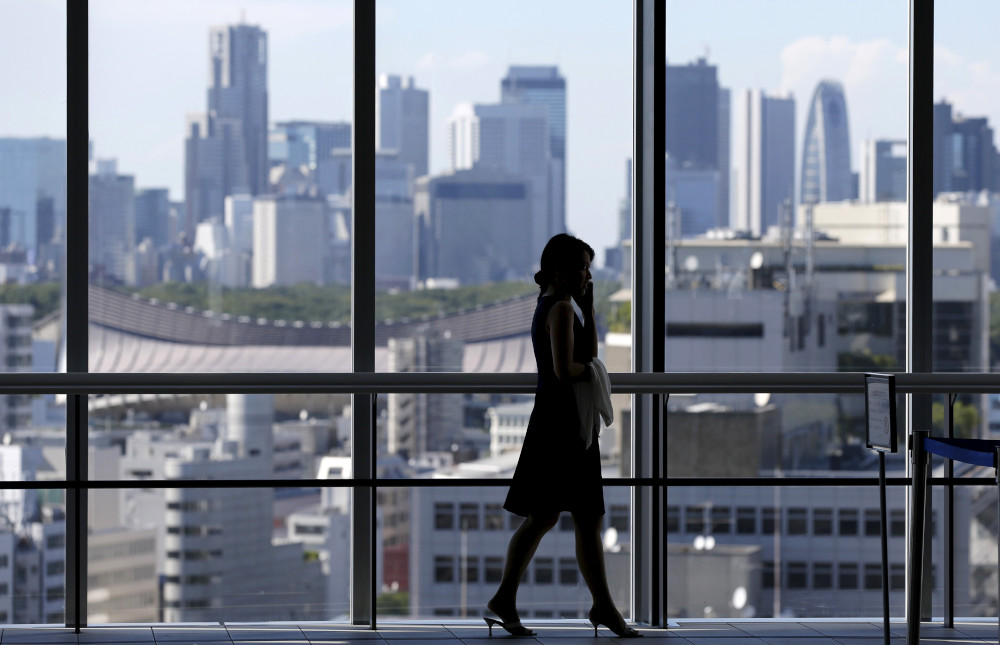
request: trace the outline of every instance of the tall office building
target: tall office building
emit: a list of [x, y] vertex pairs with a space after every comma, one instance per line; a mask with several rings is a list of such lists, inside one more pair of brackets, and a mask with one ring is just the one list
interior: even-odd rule
[[532, 253], [531, 221], [533, 216], [531, 195], [532, 183], [528, 180], [493, 169], [474, 168], [418, 179], [414, 202], [414, 212], [417, 222], [417, 279], [440, 278], [456, 279], [462, 284], [480, 284], [490, 282], [528, 279], [532, 272], [532, 264], [537, 256]]
[[189, 117], [186, 142], [185, 171], [186, 206], [185, 229], [190, 237], [198, 223], [212, 217], [222, 218], [224, 197], [239, 192], [248, 192], [253, 195], [268, 193], [268, 103], [267, 80], [267, 34], [257, 26], [241, 24], [211, 28], [210, 37], [210, 73], [206, 114]]
[[557, 66], [510, 66], [507, 75], [501, 82], [501, 103], [520, 103], [546, 106], [548, 118], [549, 155], [551, 159], [548, 222], [547, 238], [566, 230], [566, 176], [567, 150], [566, 125], [567, 120], [566, 97], [566, 79], [560, 75]]
[[885, 201], [907, 201], [907, 145], [905, 140], [867, 140], [864, 146], [863, 166], [860, 178], [859, 200], [866, 203]]
[[255, 198], [253, 208], [252, 286], [256, 288], [275, 286], [291, 286], [301, 283], [321, 285], [326, 284], [331, 252], [329, 217], [326, 199], [321, 197], [305, 195], [269, 195]]
[[768, 227], [780, 224], [779, 214], [786, 201], [789, 208], [794, 207], [795, 121], [795, 101], [791, 96], [770, 96], [760, 90], [746, 90], [737, 97], [734, 123], [733, 156], [734, 196], [730, 223], [733, 228], [749, 231], [756, 235], [766, 233]]
[[268, 138], [269, 162], [271, 166], [285, 164], [295, 167], [307, 166], [311, 172], [316, 172], [321, 163], [332, 158], [334, 149], [350, 148], [352, 125], [347, 122], [288, 121], [276, 123]]
[[89, 261], [95, 274], [105, 279], [130, 285], [136, 283], [135, 250], [135, 216], [136, 202], [133, 176], [118, 174], [116, 160], [97, 160], [94, 171], [89, 178], [90, 225], [89, 230]]
[[531, 251], [534, 257], [539, 257], [544, 246], [553, 233], [551, 229], [553, 204], [551, 200], [553, 163], [550, 153], [548, 109], [541, 105], [516, 103], [506, 103], [495, 105], [459, 105], [449, 121], [451, 165], [452, 170], [463, 170], [475, 167], [486, 171], [492, 170], [523, 178], [531, 182], [532, 219], [531, 223]]
[[944, 101], [934, 105], [934, 194], [942, 192], [991, 191], [1000, 190], [1000, 180], [998, 176], [1000, 161], [995, 143], [993, 130], [985, 117], [970, 118], [954, 113], [951, 104]]
[[62, 139], [38, 138], [0, 138], [0, 211], [9, 211], [4, 229], [0, 234], [9, 242], [17, 242], [33, 253], [51, 241], [55, 231], [65, 228], [66, 198], [66, 142]]
[[403, 77], [384, 74], [379, 77], [376, 92], [376, 148], [383, 151], [396, 150], [398, 161], [411, 164], [414, 170], [414, 177], [420, 177], [429, 173], [429, 91], [417, 88], [413, 77]]
[[135, 239], [137, 244], [148, 238], [156, 249], [170, 242], [170, 206], [168, 190], [164, 188], [137, 189], [135, 196]]
[[708, 64], [706, 58], [699, 58], [694, 62], [682, 65], [667, 65], [665, 76], [666, 105], [665, 126], [666, 151], [677, 171], [704, 174], [713, 170], [718, 171], [714, 198], [717, 204], [711, 209], [709, 227], [728, 225], [730, 145], [730, 91], [719, 86], [716, 66]]
[[801, 203], [808, 204], [851, 200], [853, 191], [851, 167], [849, 129], [847, 108], [842, 85], [838, 81], [824, 80], [819, 83], [814, 92], [810, 105], [804, 139], [801, 172]]

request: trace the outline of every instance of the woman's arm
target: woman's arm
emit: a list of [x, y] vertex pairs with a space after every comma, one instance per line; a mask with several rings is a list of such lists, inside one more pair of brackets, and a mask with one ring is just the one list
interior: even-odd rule
[[[586, 364], [573, 361], [574, 336], [573, 325], [575, 313], [569, 301], [559, 301], [552, 306], [547, 317], [547, 327], [549, 332], [554, 371], [557, 378], [561, 381], [577, 380], [587, 372], [588, 368]], [[592, 325], [593, 314], [588, 324]]]

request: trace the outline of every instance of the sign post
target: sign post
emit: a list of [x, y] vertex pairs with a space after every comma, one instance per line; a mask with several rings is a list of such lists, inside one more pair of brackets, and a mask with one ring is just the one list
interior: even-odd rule
[[886, 491], [885, 454], [897, 452], [896, 411], [895, 384], [893, 375], [867, 373], [865, 377], [866, 439], [867, 447], [877, 451], [879, 456], [879, 477], [880, 499], [882, 579], [884, 643], [890, 645], [889, 606], [888, 537]]

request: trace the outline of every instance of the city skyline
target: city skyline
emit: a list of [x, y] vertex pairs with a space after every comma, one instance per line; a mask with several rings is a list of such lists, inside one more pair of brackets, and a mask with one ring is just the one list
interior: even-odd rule
[[[568, 81], [569, 174], [567, 178], [568, 227], [600, 247], [614, 242], [622, 162], [631, 152], [631, 74], [617, 72], [631, 69], [631, 11], [623, 11], [618, 21], [607, 11], [581, 11], [564, 3], [540, 7], [527, 3], [511, 5], [507, 16], [453, 2], [453, 11], [436, 12], [433, 24], [416, 7], [384, 1], [378, 7], [378, 72], [413, 76], [431, 95], [431, 173], [447, 167], [446, 119], [459, 101], [491, 103], [499, 100], [498, 85], [509, 64], [557, 64]], [[117, 157], [122, 171], [136, 176], [138, 187], [168, 187], [174, 200], [182, 199], [184, 116], [204, 106], [205, 51], [210, 25], [239, 22], [242, 8], [248, 24], [259, 24], [271, 35], [271, 120], [349, 120], [351, 67], [321, 76], [323, 83], [301, 83], [304, 70], [336, 68], [332, 61], [351, 61], [351, 8], [348, 2], [216, 2], [193, 11], [178, 4], [156, 6], [106, 0], [91, 6], [91, 127], [98, 157]], [[719, 67], [720, 85], [735, 90], [793, 91], [797, 102], [797, 148], [799, 152], [809, 95], [821, 77], [839, 78], [844, 84], [852, 121], [852, 150], [860, 151], [865, 138], [906, 138], [906, 9], [887, 3], [848, 2], [826, 17], [820, 33], [810, 6], [776, 0], [765, 30], [746, 28], [763, 20], [757, 3], [721, 2], [731, 19], [722, 24], [703, 4], [668, 3], [668, 62], [681, 64], [709, 53], [709, 61]], [[0, 22], [0, 48], [38, 52], [17, 69], [0, 69], [0, 85], [19, 88], [0, 108], [4, 136], [64, 136], [64, 44], [58, 36], [65, 24], [61, 3], [40, 1], [29, 6], [0, 6], [0, 14], [17, 11]], [[946, 97], [961, 113], [1000, 123], [1000, 59], [985, 49], [991, 17], [1000, 7], [967, 1], [938, 11], [935, 101]], [[456, 26], [478, 16], [481, 23], [504, 27], [512, 16], [520, 19], [508, 28], [473, 30]], [[154, 61], [138, 54], [153, 48], [159, 51]], [[982, 20], [963, 21], [961, 17], [975, 10]], [[604, 46], [594, 47], [590, 35], [598, 33]], [[853, 168], [860, 169], [859, 152], [853, 153]]]

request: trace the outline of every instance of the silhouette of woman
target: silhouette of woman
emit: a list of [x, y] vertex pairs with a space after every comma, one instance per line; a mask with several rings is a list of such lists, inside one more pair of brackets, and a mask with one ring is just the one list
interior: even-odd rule
[[[504, 508], [525, 518], [511, 537], [500, 587], [486, 606], [500, 620], [484, 617], [491, 631], [496, 624], [515, 636], [530, 636], [536, 633], [521, 624], [516, 607], [516, 596], [519, 583], [542, 537], [556, 524], [561, 511], [571, 512], [575, 527], [577, 562], [594, 601], [589, 616], [597, 634], [597, 625], [603, 624], [619, 636], [631, 637], [641, 635], [629, 627], [615, 607], [607, 583], [600, 531], [605, 510], [601, 477], [600, 453], [596, 436], [587, 449], [580, 439], [580, 424], [572, 382], [588, 378], [593, 357], [597, 354], [598, 338], [594, 321], [593, 294], [590, 267], [595, 251], [582, 240], [566, 234], [558, 234], [546, 243], [535, 279], [541, 290], [532, 322], [531, 333], [538, 377], [535, 399], [521, 452]], [[574, 299], [584, 314], [582, 325], [570, 302]]]

